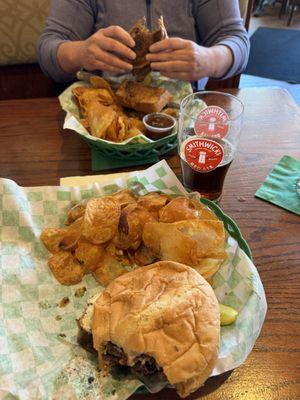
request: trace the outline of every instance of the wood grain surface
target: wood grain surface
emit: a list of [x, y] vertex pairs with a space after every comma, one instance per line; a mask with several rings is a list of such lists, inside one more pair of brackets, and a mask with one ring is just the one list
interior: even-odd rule
[[[237, 157], [231, 166], [225, 182], [221, 206], [238, 224], [253, 253], [255, 263], [265, 288], [268, 304], [267, 316], [259, 338], [251, 354], [241, 367], [231, 372], [209, 379], [203, 388], [192, 395], [188, 399], [257, 400], [281, 399], [286, 400], [300, 399], [300, 217], [264, 201], [254, 198], [254, 193], [275, 164], [286, 154], [300, 159], [300, 112], [286, 91], [275, 88], [252, 89], [230, 90], [238, 95], [245, 105], [245, 114], [241, 140]], [[20, 185], [27, 186], [50, 185], [59, 184], [59, 177], [91, 174], [89, 147], [78, 136], [71, 132], [62, 130], [64, 115], [55, 97], [47, 99], [15, 100], [0, 102], [0, 176], [14, 180]], [[173, 390], [166, 390], [156, 395], [133, 395], [132, 400], [169, 400], [178, 398]], [[168, 162], [180, 178], [180, 168], [177, 154], [167, 157]]]

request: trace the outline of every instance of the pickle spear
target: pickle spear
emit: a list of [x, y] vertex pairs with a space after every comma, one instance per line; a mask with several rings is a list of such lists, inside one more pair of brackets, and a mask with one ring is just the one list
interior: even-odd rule
[[235, 322], [237, 318], [238, 314], [238, 313], [234, 308], [221, 304], [219, 304], [220, 308], [220, 322], [221, 326], [224, 326], [229, 325]]

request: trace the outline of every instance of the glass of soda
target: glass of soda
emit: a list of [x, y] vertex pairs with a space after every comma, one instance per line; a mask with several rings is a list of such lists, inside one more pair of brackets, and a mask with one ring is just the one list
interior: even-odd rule
[[213, 91], [201, 91], [190, 95], [184, 98], [181, 103], [178, 134], [178, 148], [181, 164], [183, 180], [184, 186], [190, 190], [197, 191], [204, 197], [209, 199], [218, 201], [221, 197], [225, 176], [235, 156], [241, 131], [244, 107], [242, 102], [236, 97], [230, 94]]

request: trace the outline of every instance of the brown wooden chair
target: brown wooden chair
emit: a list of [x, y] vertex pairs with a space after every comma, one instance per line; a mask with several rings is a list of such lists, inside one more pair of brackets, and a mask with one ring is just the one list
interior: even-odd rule
[[288, 26], [290, 26], [293, 18], [294, 11], [295, 11], [297, 6], [300, 6], [300, 0], [291, 0], [289, 6], [290, 7], [287, 23]]
[[51, 79], [45, 76], [36, 62], [32, 64], [12, 65], [4, 66], [0, 66], [0, 100], [30, 98], [51, 97], [56, 96], [62, 92], [66, 86], [66, 85], [56, 83]]
[[288, 3], [288, 0], [282, 0], [281, 2], [281, 6], [279, 10], [279, 20], [286, 12], [287, 7]]
[[16, 2], [13, 0], [0, 0], [0, 23], [1, 27], [0, 42], [0, 99], [5, 99], [28, 98], [55, 96], [62, 90], [62, 86], [55, 83], [43, 74], [37, 63], [36, 44], [39, 36], [44, 26], [50, 4], [50, 0], [19, 0]]

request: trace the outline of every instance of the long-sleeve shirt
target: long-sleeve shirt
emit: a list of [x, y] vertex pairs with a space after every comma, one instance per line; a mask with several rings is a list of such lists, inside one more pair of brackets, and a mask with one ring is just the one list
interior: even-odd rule
[[66, 41], [78, 41], [86, 39], [98, 30], [113, 25], [118, 25], [128, 31], [140, 17], [146, 16], [148, 28], [155, 29], [158, 19], [162, 14], [169, 37], [178, 37], [191, 40], [203, 46], [209, 47], [218, 44], [227, 45], [233, 53], [233, 62], [230, 69], [223, 78], [227, 78], [241, 72], [246, 67], [249, 51], [249, 39], [240, 16], [238, 0], [52, 0], [49, 14], [45, 28], [39, 40], [38, 49], [40, 66], [47, 75], [60, 82], [65, 82], [74, 79], [74, 75], [64, 72], [60, 67], [57, 56], [57, 50], [60, 44]]

